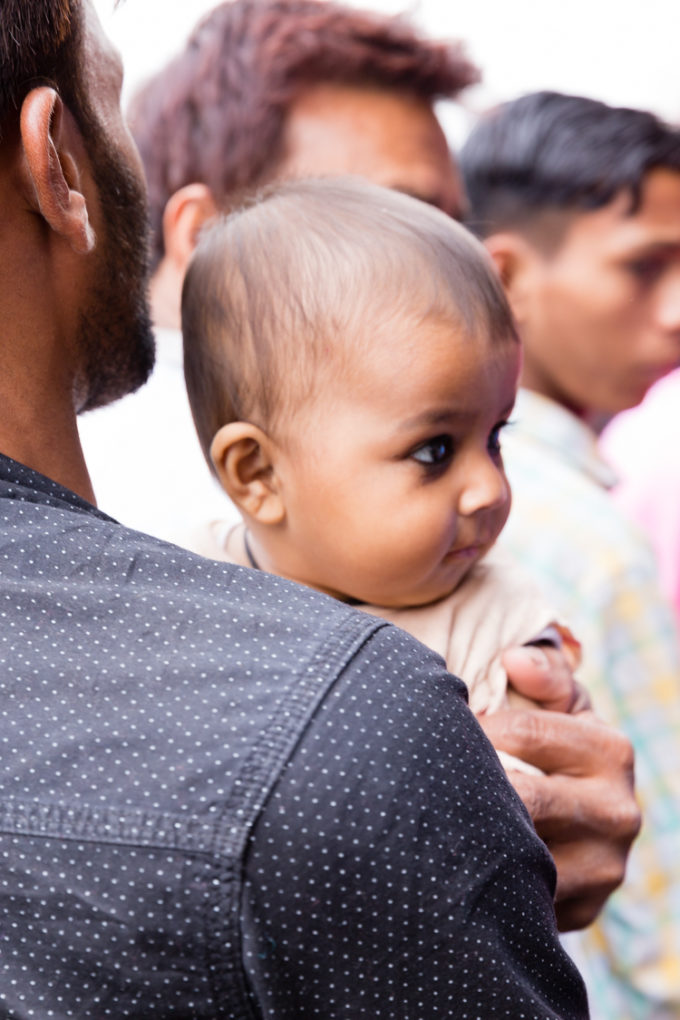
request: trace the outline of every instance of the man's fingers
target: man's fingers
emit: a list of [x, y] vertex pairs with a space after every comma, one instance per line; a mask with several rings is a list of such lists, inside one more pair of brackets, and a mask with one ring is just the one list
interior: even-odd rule
[[560, 930], [580, 928], [592, 922], [609, 895], [623, 880], [627, 855], [632, 841], [639, 830], [641, 817], [634, 797], [633, 750], [628, 739], [603, 723], [588, 710], [572, 716], [562, 712], [516, 709], [478, 718], [494, 746], [538, 767], [543, 774], [531, 775], [517, 771], [508, 771], [508, 776], [531, 815], [538, 834], [545, 842], [554, 859], [557, 869], [556, 911]]
[[588, 891], [579, 890], [578, 894], [573, 897], [555, 900], [555, 909], [558, 931], [563, 932], [581, 930], [594, 922], [605, 904], [609, 896], [619, 885], [620, 881], [611, 886], [599, 887]]
[[625, 736], [601, 722], [592, 712], [583, 711], [576, 715], [537, 710], [509, 710], [479, 717], [479, 721], [495, 748], [503, 750], [536, 766], [546, 773], [558, 772], [570, 776], [607, 775], [627, 775], [632, 789], [634, 757], [632, 746]]
[[608, 782], [601, 779], [576, 778], [557, 774], [552, 776], [535, 776], [512, 771], [508, 776], [531, 816], [539, 835], [553, 846], [559, 842], [573, 842], [590, 837], [629, 845], [640, 829], [641, 815], [632, 793], [633, 788], [632, 779]]
[[594, 921], [608, 897], [623, 882], [630, 845], [639, 830], [641, 817], [632, 793], [632, 779], [627, 769], [622, 774], [596, 778], [555, 775], [531, 776], [516, 771], [507, 774], [532, 817], [538, 834], [548, 846], [557, 868], [557, 882], [555, 904], [558, 927], [561, 931], [581, 929]]
[[625, 876], [628, 846], [628, 840], [614, 840], [606, 845], [598, 838], [574, 840], [563, 843], [556, 841], [552, 843], [553, 855], [558, 871], [556, 901], [560, 902], [571, 899], [586, 892], [592, 898], [603, 902], [610, 893], [621, 884]]

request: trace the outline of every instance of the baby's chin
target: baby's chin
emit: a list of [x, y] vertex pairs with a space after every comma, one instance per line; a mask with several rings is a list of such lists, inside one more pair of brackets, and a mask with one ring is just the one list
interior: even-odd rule
[[474, 560], [454, 580], [437, 584], [432, 583], [411, 589], [401, 591], [376, 589], [375, 591], [334, 596], [347, 604], [360, 605], [373, 605], [389, 609], [400, 610], [415, 609], [432, 605], [441, 601], [454, 593], [479, 560]]

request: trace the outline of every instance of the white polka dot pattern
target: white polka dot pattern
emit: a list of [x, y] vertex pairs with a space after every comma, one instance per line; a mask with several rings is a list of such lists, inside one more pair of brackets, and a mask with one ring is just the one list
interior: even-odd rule
[[462, 685], [446, 674], [440, 661], [399, 630], [280, 579], [210, 562], [124, 529], [55, 484], [0, 456], [0, 904], [0, 1017], [346, 1018], [585, 1018], [583, 987], [556, 939], [552, 908], [553, 866], [461, 698]]

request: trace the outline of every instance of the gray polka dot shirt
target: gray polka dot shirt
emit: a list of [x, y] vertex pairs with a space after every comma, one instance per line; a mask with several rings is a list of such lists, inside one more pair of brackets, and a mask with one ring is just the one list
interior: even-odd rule
[[552, 903], [553, 865], [465, 704], [463, 685], [447, 674], [440, 660], [401, 631], [322, 596], [267, 575], [209, 561], [124, 528], [49, 480], [0, 456], [0, 1016], [16, 1018], [316, 1018], [426, 1020], [437, 1018], [586, 1018], [584, 987], [557, 940]]

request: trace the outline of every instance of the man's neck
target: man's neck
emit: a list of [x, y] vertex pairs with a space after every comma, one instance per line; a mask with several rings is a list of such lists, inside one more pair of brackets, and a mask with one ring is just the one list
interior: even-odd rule
[[153, 275], [150, 286], [150, 298], [153, 322], [157, 327], [180, 330], [181, 326], [181, 292], [183, 280], [183, 275], [168, 258], [164, 257]]
[[570, 398], [553, 378], [530, 364], [526, 357], [522, 368], [520, 384], [524, 389], [534, 392], [560, 405], [576, 417], [583, 420], [588, 421], [588, 411]]
[[[94, 496], [79, 437], [73, 395], [73, 380], [67, 367], [68, 357], [66, 352], [47, 342], [35, 343], [31, 350], [31, 336], [17, 336], [12, 343], [0, 350], [0, 405], [3, 409], [0, 419], [0, 451], [15, 460], [45, 475], [93, 503]], [[50, 347], [55, 354], [50, 358]], [[25, 357], [14, 356], [23, 353]]]
[[590, 411], [583, 415], [583, 419], [597, 436], [599, 436], [615, 415], [611, 412], [599, 411]]
[[596, 435], [600, 434], [612, 418], [613, 413], [580, 407], [554, 387], [542, 387], [528, 384], [522, 379], [522, 388], [538, 394], [552, 401], [562, 407], [589, 427]]
[[25, 417], [14, 409], [0, 426], [0, 452], [44, 475], [73, 491], [89, 502], [95, 503], [95, 497], [79, 438], [75, 415], [54, 417], [47, 422], [40, 418], [40, 428], [35, 428], [36, 416]]

